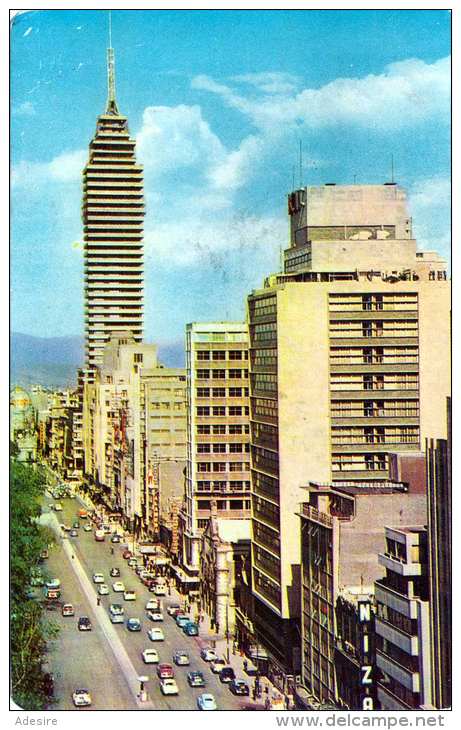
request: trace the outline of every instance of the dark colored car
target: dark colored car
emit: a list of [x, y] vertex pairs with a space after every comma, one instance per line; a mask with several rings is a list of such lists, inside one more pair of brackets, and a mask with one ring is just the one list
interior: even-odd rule
[[205, 687], [205, 680], [202, 672], [198, 671], [192, 671], [187, 674], [187, 679], [189, 686], [194, 687]]
[[220, 681], [223, 683], [228, 683], [232, 682], [235, 678], [235, 673], [232, 667], [225, 667], [220, 671], [219, 675]]
[[119, 577], [120, 575], [120, 570], [117, 568], [112, 568], [110, 571], [110, 576], [113, 577]]
[[189, 622], [182, 627], [184, 632], [187, 636], [198, 636], [199, 634], [199, 629], [197, 624], [193, 622]]
[[139, 619], [137, 618], [129, 618], [127, 621], [126, 625], [128, 630], [131, 631], [141, 631], [141, 623]]
[[229, 683], [229, 688], [233, 694], [243, 696], [249, 696], [249, 691], [250, 693], [249, 687], [243, 680], [239, 679], [234, 679]]
[[120, 543], [121, 541], [121, 539], [119, 535], [113, 535], [111, 539], [111, 543], [116, 544]]
[[132, 557], [132, 554], [130, 550], [127, 549], [123, 551], [122, 556], [123, 558], [128, 560], [129, 559]]
[[80, 617], [78, 621], [78, 630], [81, 631], [89, 631], [92, 629], [92, 625], [90, 619], [87, 617]]

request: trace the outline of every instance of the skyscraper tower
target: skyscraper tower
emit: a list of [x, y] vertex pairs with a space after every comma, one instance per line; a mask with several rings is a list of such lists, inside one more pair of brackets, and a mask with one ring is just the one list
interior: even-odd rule
[[89, 160], [83, 172], [83, 198], [82, 213], [84, 229], [85, 363], [85, 380], [93, 383], [95, 367], [101, 364], [104, 347], [114, 333], [130, 332], [136, 342], [141, 342], [143, 334], [143, 222], [144, 212], [142, 167], [136, 163], [135, 140], [130, 137], [126, 117], [119, 113], [115, 95], [115, 74], [114, 51], [110, 46], [107, 52], [108, 94], [106, 112], [98, 117], [96, 133], [89, 146]]

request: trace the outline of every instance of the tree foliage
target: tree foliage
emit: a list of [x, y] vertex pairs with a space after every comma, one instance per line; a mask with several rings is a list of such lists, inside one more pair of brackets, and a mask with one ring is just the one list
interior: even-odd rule
[[51, 540], [50, 531], [39, 525], [38, 518], [41, 512], [39, 501], [45, 486], [42, 476], [30, 466], [11, 460], [10, 465], [10, 557], [11, 595], [11, 655], [12, 693], [14, 701], [24, 709], [43, 709], [48, 701], [43, 689], [43, 679], [42, 664], [46, 649], [46, 641], [56, 633], [55, 627], [44, 619], [42, 606], [29, 596], [31, 577], [39, 564], [41, 551], [47, 547]]

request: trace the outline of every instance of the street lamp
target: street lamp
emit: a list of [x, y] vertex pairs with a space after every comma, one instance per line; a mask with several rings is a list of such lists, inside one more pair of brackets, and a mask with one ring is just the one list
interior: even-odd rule
[[228, 612], [229, 608], [228, 601], [226, 601], [226, 632], [227, 650], [227, 655], [226, 660], [227, 658], [227, 663], [230, 663], [230, 659], [229, 640], [229, 617]]

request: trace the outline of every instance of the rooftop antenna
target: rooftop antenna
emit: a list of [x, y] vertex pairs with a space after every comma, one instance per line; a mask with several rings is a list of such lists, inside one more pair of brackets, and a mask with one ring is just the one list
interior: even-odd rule
[[109, 46], [107, 50], [107, 63], [108, 85], [108, 96], [106, 114], [117, 115], [119, 114], [115, 96], [115, 64], [114, 51], [112, 47], [112, 29], [111, 12], [109, 9]]

